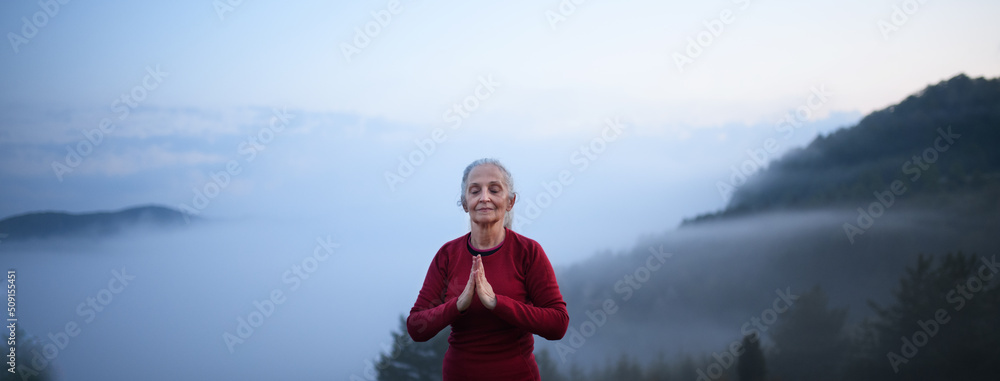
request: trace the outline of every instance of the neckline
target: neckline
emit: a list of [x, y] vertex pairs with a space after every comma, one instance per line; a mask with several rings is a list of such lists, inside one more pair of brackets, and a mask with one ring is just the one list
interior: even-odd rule
[[506, 240], [507, 230], [508, 229], [504, 228], [505, 235], [503, 240], [496, 246], [492, 248], [484, 250], [480, 250], [475, 248], [471, 245], [471, 231], [467, 236], [467, 248], [470, 254], [474, 256], [478, 255], [483, 256], [488, 256], [500, 250]]

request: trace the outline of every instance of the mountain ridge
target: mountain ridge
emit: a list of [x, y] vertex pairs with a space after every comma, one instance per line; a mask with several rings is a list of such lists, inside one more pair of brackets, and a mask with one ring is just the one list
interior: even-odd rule
[[158, 227], [173, 227], [185, 225], [196, 220], [196, 218], [176, 209], [153, 204], [128, 207], [121, 210], [77, 213], [58, 211], [47, 211], [29, 212], [7, 217], [0, 221], [0, 241], [20, 241], [51, 238], [93, 236], [103, 237], [117, 234], [125, 230], [141, 226]]
[[[703, 214], [683, 220], [681, 226], [717, 219], [765, 211], [869, 203], [873, 198], [873, 192], [881, 191], [897, 180], [905, 181], [913, 195], [944, 194], [959, 191], [979, 189], [1000, 184], [1000, 152], [992, 148], [1000, 146], [1000, 82], [1000, 78], [972, 78], [962, 74], [929, 86], [895, 104], [868, 114], [856, 124], [816, 138], [805, 147], [790, 151], [753, 174], [735, 188], [728, 203], [722, 210]], [[942, 136], [949, 139], [946, 146], [941, 144]]]

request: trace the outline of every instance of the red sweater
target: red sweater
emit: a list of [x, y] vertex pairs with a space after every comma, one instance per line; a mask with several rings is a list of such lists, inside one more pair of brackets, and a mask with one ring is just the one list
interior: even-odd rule
[[427, 341], [448, 325], [453, 326], [443, 366], [443, 378], [448, 381], [467, 380], [539, 380], [539, 372], [533, 354], [533, 333], [552, 341], [562, 339], [568, 327], [569, 317], [550, 263], [541, 246], [535, 241], [505, 228], [506, 235], [497, 252], [482, 257], [486, 277], [496, 295], [497, 303], [492, 311], [486, 308], [474, 293], [469, 309], [463, 312], [457, 311], [457, 298], [463, 291], [469, 278], [473, 257], [468, 244], [471, 233], [445, 243], [432, 260], [423, 285], [407, 320], [407, 330], [412, 339], [419, 342]]

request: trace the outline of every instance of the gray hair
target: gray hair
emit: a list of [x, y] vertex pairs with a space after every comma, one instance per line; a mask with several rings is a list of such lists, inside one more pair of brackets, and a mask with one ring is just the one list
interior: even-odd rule
[[[502, 179], [504, 184], [508, 191], [508, 202], [513, 201], [516, 195], [513, 186], [513, 180], [511, 174], [499, 160], [492, 158], [483, 158], [475, 161], [468, 165], [464, 170], [461, 185], [461, 193], [460, 200], [457, 202], [458, 206], [465, 208], [466, 200], [465, 192], [468, 185], [468, 178], [472, 170], [476, 167], [487, 164], [496, 166], [502, 174]], [[507, 228], [511, 228], [513, 219], [513, 210], [506, 212], [503, 226]]]

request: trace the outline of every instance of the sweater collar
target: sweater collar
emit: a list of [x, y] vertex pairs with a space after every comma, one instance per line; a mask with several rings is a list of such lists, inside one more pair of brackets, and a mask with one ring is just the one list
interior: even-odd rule
[[500, 249], [507, 240], [507, 227], [504, 228], [505, 235], [504, 239], [496, 246], [492, 248], [484, 250], [479, 250], [474, 248], [471, 244], [471, 231], [467, 236], [466, 242], [469, 253], [474, 256], [478, 255], [483, 256], [488, 256], [500, 250]]

